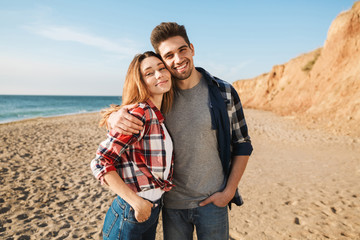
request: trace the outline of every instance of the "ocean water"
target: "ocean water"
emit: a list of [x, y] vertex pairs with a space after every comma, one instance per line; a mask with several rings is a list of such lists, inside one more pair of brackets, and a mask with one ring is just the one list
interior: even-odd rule
[[46, 96], [24, 95], [0, 95], [0, 123], [15, 121], [25, 119], [40, 117], [58, 116], [72, 114], [92, 112], [96, 112], [107, 107], [111, 104], [121, 104], [121, 97], [117, 96]]

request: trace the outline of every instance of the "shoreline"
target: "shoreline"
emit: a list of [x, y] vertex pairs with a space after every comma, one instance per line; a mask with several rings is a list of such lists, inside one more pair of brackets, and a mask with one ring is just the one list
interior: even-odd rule
[[33, 117], [16, 120], [3, 122], [1, 120], [0, 122], [0, 126], [10, 124], [25, 122], [30, 121], [34, 121], [43, 119], [47, 119], [71, 116], [81, 115], [88, 114], [100, 113], [101, 109], [97, 111], [86, 112], [78, 113], [70, 113], [57, 115], [45, 116]]
[[65, 95], [0, 95], [1, 104], [0, 105], [1, 112], [0, 117], [0, 124], [4, 124], [14, 122], [31, 119], [54, 117], [72, 115], [77, 114], [98, 112], [112, 104], [120, 104], [122, 100], [121, 96], [87, 96]]

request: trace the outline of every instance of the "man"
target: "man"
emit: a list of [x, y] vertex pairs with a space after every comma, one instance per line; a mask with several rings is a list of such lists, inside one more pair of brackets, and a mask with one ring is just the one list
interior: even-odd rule
[[[165, 194], [164, 201], [163, 216], [164, 238], [173, 240], [180, 239], [192, 239], [195, 225], [198, 239], [229, 239], [229, 229], [227, 205], [233, 204], [242, 205], [242, 200], [237, 190], [238, 185], [246, 167], [252, 148], [240, 100], [235, 90], [230, 84], [212, 76], [202, 68], [195, 68], [193, 63], [194, 47], [189, 40], [184, 26], [176, 23], [168, 22], [159, 24], [151, 33], [151, 42], [156, 52], [160, 55], [175, 81], [176, 91], [172, 109], [165, 117], [165, 123], [173, 139], [175, 155], [174, 174], [173, 182], [175, 186], [171, 191]], [[127, 113], [129, 106], [111, 115], [108, 122], [111, 127], [124, 134], [132, 134], [142, 129], [142, 123]]]

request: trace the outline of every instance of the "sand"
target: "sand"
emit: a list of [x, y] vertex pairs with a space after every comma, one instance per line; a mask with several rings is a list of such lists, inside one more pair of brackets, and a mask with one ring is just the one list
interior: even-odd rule
[[[234, 239], [360, 239], [360, 139], [356, 137], [340, 136], [303, 127], [296, 120], [277, 116], [269, 112], [248, 109], [245, 111], [254, 147], [254, 151], [239, 187], [245, 203], [242, 207], [233, 207], [230, 213], [230, 237]], [[100, 141], [105, 138], [105, 130], [97, 128], [98, 114], [84, 114], [60, 117], [34, 119], [0, 125], [0, 178], [1, 182], [0, 201], [0, 239], [100, 239], [104, 216], [114, 197], [108, 189], [100, 185], [93, 177], [89, 167], [90, 162]], [[162, 239], [161, 224], [159, 224], [157, 239]]]

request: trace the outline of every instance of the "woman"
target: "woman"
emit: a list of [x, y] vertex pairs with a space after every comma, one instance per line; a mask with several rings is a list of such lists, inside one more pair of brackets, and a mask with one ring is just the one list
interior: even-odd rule
[[[169, 191], [172, 187], [173, 148], [171, 139], [163, 123], [164, 118], [159, 109], [166, 113], [170, 110], [173, 98], [171, 75], [158, 55], [153, 52], [146, 52], [135, 56], [129, 67], [125, 81], [122, 98], [122, 105], [138, 103], [140, 104], [129, 112], [143, 122], [145, 128], [139, 133], [128, 136], [117, 133], [113, 130], [109, 131], [107, 139], [101, 143], [97, 151], [96, 156], [91, 163], [91, 168], [96, 178], [108, 185], [110, 189], [118, 195], [113, 202], [106, 215], [103, 228], [103, 239], [155, 239], [157, 222], [162, 202], [162, 196], [165, 191]], [[100, 125], [104, 125], [107, 117], [114, 111], [118, 110], [118, 106], [104, 113]]]

